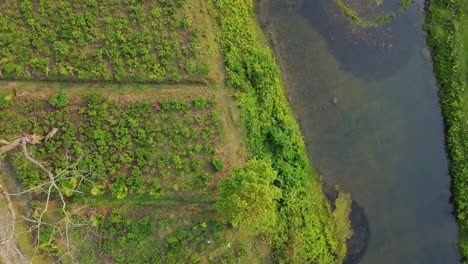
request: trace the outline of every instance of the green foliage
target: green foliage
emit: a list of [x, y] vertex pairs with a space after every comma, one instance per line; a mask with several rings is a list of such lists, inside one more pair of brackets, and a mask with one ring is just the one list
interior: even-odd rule
[[[2, 2], [0, 12], [0, 70], [4, 78], [13, 79], [69, 80], [80, 81], [124, 81], [153, 82], [186, 80], [200, 82], [208, 82], [210, 69], [202, 51], [198, 47], [213, 40], [206, 38], [202, 33], [207, 33], [206, 22], [192, 20], [184, 10], [186, 0], [168, 1], [135, 1], [131, 0], [115, 1], [68, 1], [64, 0], [24, 1], [7, 0]], [[190, 60], [190, 72], [186, 73], [186, 66]]]
[[468, 15], [468, 9], [467, 2], [463, 0], [432, 0], [428, 6], [425, 24], [425, 29], [428, 33], [427, 40], [433, 51], [434, 71], [438, 82], [440, 86], [439, 93], [440, 102], [444, 118], [446, 133], [446, 148], [448, 153], [450, 173], [452, 177], [452, 190], [455, 202], [459, 228], [459, 247], [464, 261], [468, 261], [468, 190], [465, 186], [468, 186], [468, 130], [467, 123], [468, 117], [464, 108], [468, 105], [466, 101], [468, 97], [466, 89], [468, 72], [466, 67], [467, 55], [461, 52], [460, 47], [467, 46], [468, 40], [461, 37], [462, 31], [461, 22], [463, 17]]
[[235, 169], [229, 177], [218, 183], [220, 193], [215, 206], [220, 213], [224, 220], [230, 222], [234, 227], [241, 226], [245, 228], [250, 234], [255, 235], [262, 233], [273, 233], [277, 223], [277, 203], [281, 196], [281, 190], [273, 184], [278, 174], [272, 169], [270, 164], [264, 161], [252, 160], [245, 164], [242, 168]]
[[66, 181], [62, 181], [61, 186], [61, 187], [63, 190], [63, 191], [67, 197], [71, 197], [74, 193], [74, 191], [76, 188], [78, 183], [76, 178], [71, 178], [71, 179]]
[[296, 122], [286, 102], [281, 81], [280, 71], [270, 50], [263, 43], [259, 43], [260, 38], [256, 35], [261, 31], [254, 24], [253, 1], [239, 0], [215, 0], [214, 4], [217, 12], [217, 19], [220, 33], [218, 37], [228, 71], [228, 78], [227, 85], [237, 90], [237, 98], [240, 103], [241, 116], [245, 127], [247, 139], [247, 146], [253, 158], [259, 160], [270, 160], [272, 167], [278, 174], [275, 185], [281, 189], [282, 196], [278, 210], [278, 223], [275, 232], [271, 234], [274, 238], [273, 245], [274, 255], [278, 262], [291, 263], [336, 263], [336, 258], [338, 242], [334, 233], [335, 225], [329, 207], [320, 188], [320, 184], [309, 163], [304, 144]]
[[49, 102], [51, 105], [52, 106], [56, 108], [63, 108], [67, 107], [69, 102], [68, 97], [68, 96], [62, 89], [60, 92], [54, 95], [52, 95]]
[[377, 25], [381, 25], [389, 22], [395, 17], [395, 14], [391, 13], [389, 14], [383, 15], [379, 17], [378, 17], [376, 21]]
[[47, 252], [53, 256], [56, 256], [58, 252], [58, 248], [56, 243], [52, 242], [54, 241], [54, 231], [52, 226], [47, 226], [43, 228], [42, 227], [39, 237], [39, 249]]
[[335, 209], [333, 212], [333, 216], [335, 220], [336, 224], [336, 234], [338, 242], [337, 257], [338, 263], [342, 263], [346, 256], [347, 250], [346, 246], [347, 240], [353, 235], [350, 219], [349, 221], [349, 216], [351, 212], [351, 205], [352, 201], [351, 197], [349, 193], [345, 193], [340, 190], [338, 186], [336, 186], [336, 191], [338, 192], [338, 196], [335, 202]]
[[104, 186], [100, 185], [99, 185], [92, 187], [91, 192], [91, 194], [94, 196], [98, 196], [104, 194], [105, 188], [104, 190]]
[[194, 107], [197, 109], [205, 109], [203, 108], [207, 107], [207, 100], [206, 102], [205, 98], [201, 97], [196, 97], [198, 98], [195, 98], [193, 102], [194, 102]]
[[[81, 157], [78, 167], [79, 171], [88, 176], [86, 181], [79, 184], [74, 180], [62, 180], [59, 185], [67, 196], [88, 197], [103, 199], [110, 196], [122, 200], [143, 197], [150, 199], [166, 198], [212, 200], [212, 195], [204, 190], [216, 187], [217, 177], [212, 177], [217, 173], [226, 171], [224, 163], [219, 157], [216, 149], [223, 131], [220, 119], [215, 113], [217, 109], [211, 98], [198, 97], [181, 99], [177, 97], [160, 99], [152, 98], [132, 103], [124, 103], [119, 105], [97, 93], [92, 93], [74, 97], [72, 102], [68, 102], [69, 95], [63, 90], [47, 99], [21, 97], [12, 99], [3, 111], [0, 121], [0, 133], [9, 139], [23, 133], [45, 135], [53, 127], [60, 129], [55, 136], [44, 144], [37, 145], [34, 151], [37, 158], [51, 166], [52, 171], [59, 172]], [[25, 160], [21, 155], [17, 154], [13, 157], [18, 174], [24, 185], [30, 187], [40, 184], [47, 179], [46, 175]], [[202, 102], [197, 109], [193, 101]], [[203, 123], [198, 124], [195, 120], [203, 118]], [[216, 171], [211, 170], [209, 166], [214, 166]], [[78, 193], [74, 191], [79, 187]]]
[[220, 172], [224, 172], [225, 170], [225, 166], [223, 160], [220, 159], [216, 157], [214, 157], [211, 162], [216, 171]]
[[[99, 231], [105, 255], [107, 260], [111, 259], [118, 263], [235, 263], [244, 253], [243, 246], [233, 242], [230, 248], [226, 247], [229, 242], [222, 237], [225, 227], [214, 220], [203, 222], [199, 219], [203, 217], [206, 221], [206, 215], [202, 216], [192, 215], [182, 212], [184, 210], [159, 208], [132, 206], [131, 212], [122, 212], [116, 209], [99, 224]], [[147, 212], [147, 215], [141, 215], [141, 212]], [[187, 218], [192, 218], [192, 221], [187, 221]], [[172, 219], [167, 219], [170, 214]]]
[[[151, 239], [150, 235], [155, 231], [155, 223], [147, 216], [140, 219], [129, 219], [116, 210], [100, 224], [100, 232], [103, 236], [104, 241], [103, 248], [111, 253], [112, 257], [119, 263], [146, 263], [150, 262], [154, 263], [156, 255], [149, 255], [147, 254], [141, 255], [134, 254], [139, 251], [137, 246], [147, 246], [146, 244], [151, 243]], [[125, 253], [121, 250], [125, 248]]]
[[8, 94], [2, 93], [0, 93], [0, 110], [3, 109], [7, 108], [9, 105]]
[[401, 10], [405, 10], [408, 9], [411, 5], [411, 4], [415, 2], [415, 0], [400, 0], [399, 4], [398, 2], [398, 6]]
[[348, 17], [353, 20], [356, 24], [364, 28], [366, 28], [372, 26], [369, 22], [365, 21], [360, 17], [344, 3], [340, 0], [336, 0], [336, 2], [339, 7], [346, 15]]

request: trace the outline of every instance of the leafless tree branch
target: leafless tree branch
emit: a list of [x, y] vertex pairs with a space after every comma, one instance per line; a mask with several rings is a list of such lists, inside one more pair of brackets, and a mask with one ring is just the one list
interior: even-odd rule
[[[80, 223], [75, 221], [74, 218], [79, 212], [87, 207], [87, 203], [83, 208], [71, 209], [67, 203], [65, 191], [59, 187], [58, 181], [62, 181], [76, 179], [78, 183], [76, 187], [68, 191], [72, 193], [81, 193], [78, 189], [83, 182], [87, 181], [92, 182], [86, 178], [90, 173], [84, 175], [75, 171], [80, 159], [75, 162], [56, 174], [53, 173], [40, 162], [33, 158], [29, 152], [27, 146], [36, 144], [41, 141], [41, 137], [36, 135], [27, 135], [10, 142], [0, 139], [0, 143], [4, 145], [0, 149], [0, 155], [8, 152], [18, 147], [21, 147], [22, 153], [26, 159], [37, 167], [47, 175], [48, 180], [29, 189], [10, 194], [0, 184], [0, 193], [5, 199], [10, 217], [8, 228], [4, 228], [7, 235], [5, 240], [0, 241], [0, 252], [2, 244], [9, 244], [6, 251], [6, 257], [10, 257], [11, 254], [16, 254], [18, 259], [25, 263], [30, 263], [22, 252], [18, 249], [15, 237], [15, 227], [17, 220], [11, 197], [16, 197], [27, 194], [38, 193], [44, 193], [46, 197], [42, 205], [35, 209], [31, 216], [21, 215], [21, 219], [29, 224], [28, 232], [32, 234], [35, 238], [35, 250], [33, 258], [39, 253], [41, 246], [41, 233], [45, 227], [52, 228], [52, 233], [46, 246], [51, 246], [54, 242], [62, 244], [65, 251], [57, 260], [59, 263], [64, 257], [68, 257], [71, 261], [77, 263], [78, 261], [72, 253], [72, 247], [70, 241], [70, 232], [71, 228], [84, 227], [89, 226], [88, 223]], [[51, 205], [57, 202], [60, 204], [63, 217], [56, 222], [43, 220], [50, 209]], [[53, 128], [46, 137], [47, 141], [54, 136], [58, 129]], [[55, 194], [59, 197], [59, 201], [52, 201]], [[74, 173], [70, 176], [71, 170]]]

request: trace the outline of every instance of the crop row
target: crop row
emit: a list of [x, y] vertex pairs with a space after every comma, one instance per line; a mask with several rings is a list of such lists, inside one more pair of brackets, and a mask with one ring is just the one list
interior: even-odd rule
[[[225, 168], [223, 158], [216, 147], [223, 138], [223, 126], [217, 104], [214, 98], [197, 97], [192, 99], [175, 98], [149, 99], [145, 101], [120, 105], [96, 93], [91, 93], [82, 98], [74, 98], [71, 103], [66, 92], [60, 92], [45, 100], [33, 98], [12, 98], [0, 113], [0, 133], [10, 140], [24, 133], [45, 135], [53, 128], [58, 128], [58, 132], [48, 141], [35, 146], [33, 150], [36, 158], [44, 162], [57, 173], [75, 164], [71, 172], [87, 176], [82, 181], [72, 178], [62, 183], [64, 188], [77, 189], [87, 195], [110, 195], [119, 199], [127, 197], [151, 197], [186, 198], [198, 195], [200, 199], [208, 199], [212, 192], [203, 192], [214, 187], [216, 174], [224, 172]], [[47, 176], [18, 153], [14, 163], [23, 184], [27, 187], [39, 185]]]
[[135, 1], [131, 0], [119, 1], [74, 1], [56, 0], [36, 1], [27, 0], [15, 1], [10, 0], [0, 5], [0, 78], [11, 79], [76, 80], [109, 81], [138, 81], [151, 82], [188, 80], [199, 81], [211, 71], [204, 60], [200, 59], [200, 45], [202, 37], [207, 29], [195, 23], [183, 9], [186, 0]]

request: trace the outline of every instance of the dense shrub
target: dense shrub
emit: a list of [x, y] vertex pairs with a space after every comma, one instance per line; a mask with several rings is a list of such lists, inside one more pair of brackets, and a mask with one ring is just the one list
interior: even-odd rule
[[264, 161], [251, 160], [241, 168], [235, 169], [231, 175], [218, 184], [220, 194], [216, 203], [216, 207], [222, 216], [224, 220], [230, 222], [235, 227], [242, 225], [253, 235], [264, 232], [272, 234], [277, 222], [277, 203], [281, 195], [280, 189], [273, 184], [278, 174], [273, 170], [269, 164]]
[[212, 160], [212, 164], [216, 171], [220, 172], [224, 172], [225, 171], [225, 167], [224, 162], [220, 159], [216, 157], [215, 156]]
[[246, 129], [247, 141], [247, 146], [251, 154], [251, 158], [271, 162], [273, 168], [277, 173], [275, 184], [282, 191], [282, 197], [279, 202], [277, 228], [272, 235], [274, 239], [273, 248], [275, 257], [279, 262], [290, 263], [335, 263], [338, 239], [334, 232], [335, 226], [329, 207], [323, 194], [318, 180], [309, 163], [303, 140], [294, 117], [287, 104], [285, 98], [279, 69], [269, 49], [263, 43], [259, 43], [257, 35], [260, 30], [254, 25], [253, 0], [214, 0], [220, 34], [219, 38], [221, 47], [228, 70], [228, 78], [227, 85], [237, 90], [237, 98], [240, 103], [241, 116]]
[[428, 34], [427, 41], [432, 49], [435, 75], [440, 86], [439, 97], [445, 124], [446, 136], [446, 148], [448, 153], [450, 172], [452, 179], [452, 190], [455, 202], [459, 227], [459, 248], [464, 259], [468, 261], [468, 144], [468, 132], [467, 127], [468, 117], [464, 109], [466, 95], [467, 79], [467, 69], [463, 65], [468, 59], [465, 54], [462, 58], [459, 48], [468, 45], [461, 36], [463, 26], [461, 20], [462, 16], [468, 16], [467, 2], [463, 0], [431, 0], [428, 5], [425, 28]]

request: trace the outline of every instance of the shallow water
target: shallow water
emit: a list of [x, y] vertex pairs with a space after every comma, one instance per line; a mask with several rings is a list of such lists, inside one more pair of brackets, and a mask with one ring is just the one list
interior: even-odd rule
[[[370, 226], [370, 238], [365, 254], [359, 263], [458, 263], [456, 223], [452, 213], [453, 208], [449, 201], [450, 194], [447, 161], [443, 143], [443, 126], [436, 94], [436, 87], [422, 29], [422, 4], [415, 5], [388, 25], [394, 36], [395, 49], [390, 55], [379, 52], [370, 52], [365, 56], [360, 47], [350, 45], [338, 35], [340, 31], [333, 27], [333, 21], [327, 21], [317, 8], [317, 0], [305, 0], [303, 4], [291, 7], [291, 0], [264, 0], [257, 9], [259, 20], [271, 42], [283, 72], [287, 96], [300, 124], [312, 162], [319, 173], [331, 184], [339, 184], [343, 190], [348, 191], [364, 210]], [[336, 98], [336, 104], [331, 102]]]

